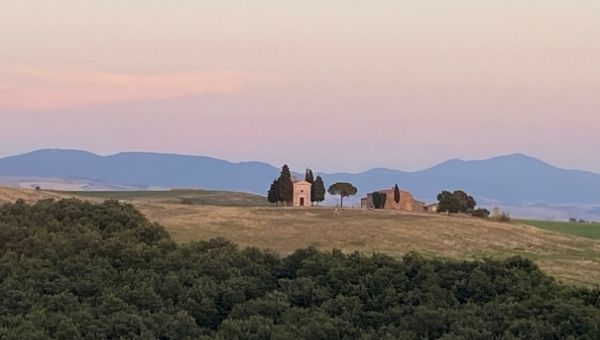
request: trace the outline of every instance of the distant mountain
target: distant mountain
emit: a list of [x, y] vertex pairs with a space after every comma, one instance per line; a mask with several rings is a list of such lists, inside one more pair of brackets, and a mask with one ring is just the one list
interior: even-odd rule
[[[321, 173], [326, 184], [338, 181], [348, 181], [358, 187], [360, 195], [378, 189], [391, 187], [396, 183], [401, 187], [414, 193], [417, 198], [428, 201], [433, 200], [441, 190], [463, 189], [483, 201], [507, 204], [563, 203], [572, 204], [600, 204], [600, 174], [581, 171], [561, 169], [521, 153], [483, 160], [473, 161], [451, 160], [425, 170], [412, 172], [378, 168], [359, 173]], [[142, 188], [154, 187], [175, 188], [196, 188], [232, 190], [264, 194], [271, 182], [279, 173], [279, 168], [260, 162], [248, 162], [234, 163], [209, 157], [151, 153], [129, 152], [108, 156], [101, 156], [84, 151], [48, 149], [0, 159], [0, 177], [36, 177], [72, 179], [88, 179], [93, 182]]]
[[69, 179], [87, 179], [97, 182], [101, 182], [145, 188], [152, 187], [175, 188], [199, 188], [241, 191], [256, 193], [266, 193], [265, 186], [278, 176], [279, 170], [265, 163], [257, 162], [249, 162], [233, 163], [209, 157], [137, 152], [127, 152], [109, 156], [101, 156], [88, 152], [76, 150], [47, 149], [0, 159], [0, 176], [27, 177], [49, 177]]
[[425, 170], [413, 172], [407, 172], [385, 169], [375, 169], [356, 174], [341, 173], [324, 176], [327, 181], [343, 179], [353, 183], [358, 187], [371, 189], [381, 187], [390, 187], [396, 182], [402, 187], [413, 192], [418, 198], [433, 200], [441, 190], [463, 189], [482, 200], [513, 204], [522, 203], [600, 203], [600, 174], [575, 170], [561, 169], [523, 154], [515, 154], [483, 160], [471, 161], [451, 160]]

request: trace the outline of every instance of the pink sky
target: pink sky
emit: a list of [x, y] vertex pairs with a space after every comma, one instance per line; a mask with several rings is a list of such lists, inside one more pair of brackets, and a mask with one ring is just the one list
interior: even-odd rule
[[322, 170], [360, 170], [379, 166], [416, 170], [450, 158], [474, 159], [516, 152], [527, 153], [564, 167], [600, 171], [600, 97], [600, 0], [563, 1], [543, 0], [368, 1], [330, 0], [307, 2], [269, 1], [117, 1], [65, 0], [53, 1], [3, 0], [0, 18], [0, 157], [45, 147], [81, 148], [103, 154], [133, 150], [202, 154], [233, 160], [263, 160], [277, 165], [286, 162], [299, 169], [309, 166]]

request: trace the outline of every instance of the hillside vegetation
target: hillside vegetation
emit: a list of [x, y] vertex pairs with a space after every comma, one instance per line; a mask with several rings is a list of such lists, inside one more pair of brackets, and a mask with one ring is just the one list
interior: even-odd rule
[[428, 259], [410, 252], [399, 259], [381, 254], [368, 256], [357, 253], [321, 252], [311, 248], [296, 251], [286, 257], [252, 248], [241, 250], [226, 240], [217, 240], [176, 244], [162, 226], [150, 222], [132, 206], [112, 201], [96, 204], [74, 200], [60, 200], [28, 205], [21, 201], [0, 207], [0, 338], [5, 339], [81, 339], [86, 338], [127, 339], [408, 339], [571, 338], [600, 339], [600, 291], [560, 285], [540, 271], [534, 263], [521, 257], [473, 262]]
[[[518, 255], [534, 260], [544, 271], [564, 282], [588, 286], [600, 285], [600, 240], [587, 239], [559, 233], [546, 231], [518, 222], [511, 224], [491, 222], [479, 219], [442, 215], [401, 213], [393, 211], [378, 211], [353, 209], [248, 207], [256, 196], [241, 194], [250, 200], [241, 202], [231, 197], [237, 197], [238, 193], [217, 192], [222, 205], [239, 203], [240, 207], [202, 205], [212, 201], [198, 199], [194, 205], [180, 203], [182, 196], [190, 193], [199, 197], [211, 192], [174, 190], [157, 192], [92, 192], [78, 197], [100, 203], [107, 197], [124, 199], [133, 204], [149, 219], [164, 226], [174, 240], [181, 243], [222, 237], [244, 246], [254, 246], [274, 251], [281, 255], [288, 255], [297, 249], [312, 246], [322, 250], [340, 249], [346, 252], [359, 251], [366, 253], [382, 252], [399, 258], [410, 251], [417, 251], [426, 256], [465, 259], [502, 258]], [[29, 203], [44, 198], [73, 197], [73, 192], [53, 192], [0, 188], [0, 202], [25, 198]]]

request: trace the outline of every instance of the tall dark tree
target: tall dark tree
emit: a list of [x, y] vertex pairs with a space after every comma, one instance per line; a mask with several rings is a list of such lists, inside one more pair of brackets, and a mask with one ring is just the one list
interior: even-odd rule
[[278, 180], [277, 179], [278, 185], [278, 192], [279, 200], [286, 204], [293, 199], [293, 185], [289, 168], [286, 164], [282, 168], [281, 174]]
[[380, 204], [381, 200], [380, 197], [380, 193], [376, 191], [372, 193], [371, 196], [373, 207], [375, 209], [380, 209]]
[[267, 197], [269, 202], [277, 204], [280, 200], [278, 186], [278, 181], [276, 178], [271, 185], [269, 190], [268, 191], [268, 195]]
[[352, 185], [353, 184], [342, 182], [338, 182], [333, 184], [328, 188], [328, 193], [332, 195], [340, 195], [340, 207], [343, 207], [343, 201], [344, 197], [354, 196], [357, 192], [357, 188]]
[[325, 200], [325, 194], [326, 192], [323, 180], [322, 180], [321, 176], [317, 176], [316, 179], [313, 184], [311, 190], [311, 201], [313, 202], [317, 202], [317, 204]]
[[314, 178], [312, 170], [309, 168], [307, 168], [305, 174], [305, 181], [310, 182], [308, 183], [314, 184]]
[[394, 188], [394, 200], [396, 204], [400, 203], [401, 195], [400, 190], [397, 184], [396, 184]]

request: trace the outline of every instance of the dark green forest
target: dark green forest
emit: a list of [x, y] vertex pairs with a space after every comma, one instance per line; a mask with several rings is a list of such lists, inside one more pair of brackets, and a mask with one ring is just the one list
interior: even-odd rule
[[518, 339], [566, 339], [571, 338], [600, 339], [600, 291], [562, 285], [540, 271], [532, 261], [517, 257], [502, 260], [464, 261], [428, 259], [411, 252], [399, 260], [385, 255], [344, 254], [340, 251], [322, 252], [310, 248], [299, 250], [286, 257], [252, 248], [242, 249], [223, 239], [179, 245], [173, 242], [164, 228], [145, 219], [133, 206], [112, 201], [96, 204], [74, 200], [44, 201], [31, 205], [20, 201], [0, 207], [0, 339], [309, 339]]

